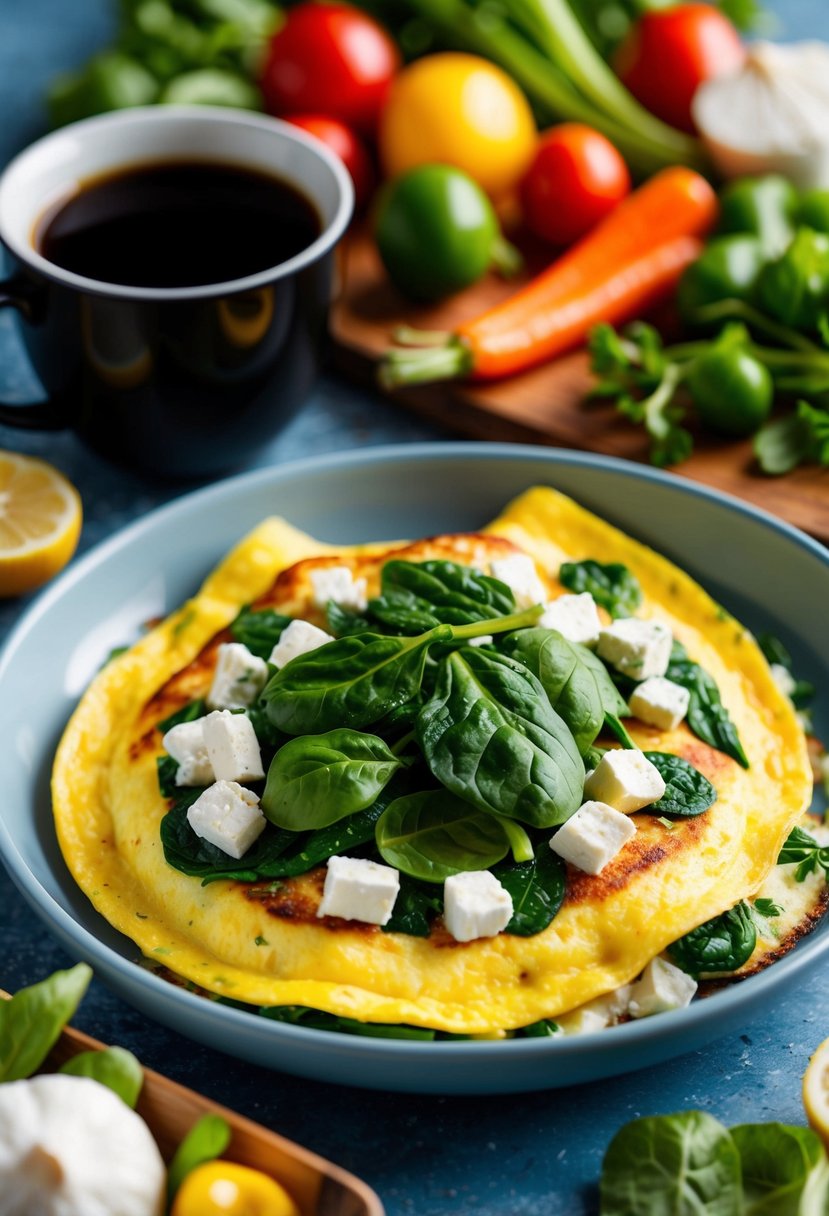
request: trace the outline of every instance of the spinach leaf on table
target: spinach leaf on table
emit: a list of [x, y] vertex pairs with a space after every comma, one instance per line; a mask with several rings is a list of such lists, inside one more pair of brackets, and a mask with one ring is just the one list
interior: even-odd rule
[[743, 901], [734, 907], [702, 924], [674, 942], [667, 948], [671, 959], [683, 970], [695, 977], [733, 972], [749, 960], [756, 946], [756, 926], [750, 905]]
[[135, 1108], [143, 1083], [144, 1076], [142, 1067], [136, 1057], [126, 1049], [116, 1046], [103, 1049], [78, 1053], [63, 1064], [59, 1071], [64, 1074], [88, 1077], [112, 1090], [131, 1108]]
[[390, 865], [414, 878], [437, 883], [459, 872], [488, 869], [505, 856], [509, 848], [509, 838], [500, 820], [453, 795], [445, 789], [435, 789], [400, 797], [390, 804], [377, 824], [376, 840], [381, 856]]
[[625, 1125], [613, 1138], [605, 1155], [600, 1186], [600, 1216], [742, 1216], [742, 1194], [739, 1153], [726, 1128], [710, 1115], [699, 1111], [688, 1111], [672, 1115], [641, 1118]]
[[711, 782], [698, 770], [682, 757], [669, 753], [647, 751], [643, 754], [657, 768], [666, 784], [666, 791], [659, 800], [644, 809], [647, 813], [659, 816], [695, 817], [707, 811], [717, 799], [717, 791]]
[[578, 562], [568, 562], [561, 565], [558, 576], [561, 583], [570, 591], [577, 594], [587, 592], [592, 595], [597, 604], [603, 607], [615, 618], [633, 616], [642, 603], [642, 593], [638, 580], [627, 567], [620, 563], [603, 564], [593, 559], [588, 559]]
[[681, 643], [674, 641], [670, 661], [665, 674], [666, 678], [688, 690], [690, 699], [686, 720], [688, 726], [700, 739], [734, 759], [743, 767], [747, 769], [749, 765], [736, 728], [721, 700], [720, 692], [713, 678], [698, 664], [690, 659]]
[[0, 1000], [0, 1083], [24, 1079], [36, 1072], [57, 1040], [64, 1027], [73, 1016], [89, 984], [92, 974], [91, 967], [80, 963], [70, 969], [56, 972], [44, 980], [20, 990], [9, 1000]]
[[231, 1139], [231, 1130], [226, 1120], [221, 1116], [211, 1113], [202, 1116], [193, 1126], [179, 1145], [168, 1167], [167, 1182], [168, 1200], [172, 1200], [187, 1175], [200, 1165], [219, 1157], [226, 1151]]
[[417, 738], [431, 772], [448, 790], [479, 808], [537, 827], [549, 827], [565, 822], [581, 803], [585, 771], [572, 734], [550, 704], [542, 686], [526, 667], [510, 658], [466, 646], [441, 660], [435, 692], [419, 713], [416, 728]]
[[[821, 1172], [826, 1176], [825, 1155], [821, 1141], [811, 1129], [774, 1122], [766, 1124], [745, 1124], [730, 1128], [730, 1133], [741, 1159], [743, 1194], [743, 1216], [807, 1216], [807, 1212], [824, 1213], [828, 1196], [825, 1176], [822, 1187], [815, 1176]], [[805, 1190], [810, 1181], [817, 1181], [820, 1196], [814, 1196], [812, 1205], [802, 1205]]]
[[373, 804], [383, 789], [404, 764], [378, 736], [343, 728], [319, 735], [301, 736], [290, 740], [277, 752], [269, 768], [261, 805], [266, 817], [278, 827], [296, 832], [322, 828]]

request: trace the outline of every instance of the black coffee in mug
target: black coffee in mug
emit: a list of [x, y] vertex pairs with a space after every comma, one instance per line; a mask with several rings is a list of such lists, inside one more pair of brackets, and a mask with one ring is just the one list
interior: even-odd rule
[[72, 427], [87, 444], [118, 462], [176, 478], [218, 475], [257, 455], [310, 394], [326, 348], [328, 311], [335, 284], [334, 249], [352, 214], [353, 188], [345, 167], [322, 144], [287, 124], [266, 116], [206, 107], [154, 107], [119, 111], [56, 130], [17, 156], [0, 176], [0, 239], [10, 255], [10, 277], [0, 284], [0, 306], [18, 310], [19, 331], [47, 399], [24, 404], [0, 402], [0, 422], [29, 427]]
[[43, 256], [54, 265], [90, 279], [127, 286], [165, 288], [191, 287], [241, 279], [285, 262], [306, 250], [321, 233], [321, 219], [310, 201], [292, 185], [269, 175], [215, 162], [148, 163], [82, 183], [76, 193], [49, 208], [39, 220], [34, 240]]

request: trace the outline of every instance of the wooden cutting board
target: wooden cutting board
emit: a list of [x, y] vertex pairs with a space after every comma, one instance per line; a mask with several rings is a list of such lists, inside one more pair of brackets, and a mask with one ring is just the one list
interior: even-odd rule
[[[631, 425], [605, 402], [584, 400], [592, 382], [586, 356], [581, 351], [509, 380], [484, 386], [454, 382], [395, 390], [391, 397], [404, 407], [458, 434], [488, 440], [525, 442], [592, 451], [647, 463], [649, 444], [642, 428]], [[450, 329], [462, 319], [474, 315], [515, 290], [515, 282], [507, 284], [492, 276], [438, 307], [425, 308], [409, 305], [389, 284], [369, 236], [359, 232], [351, 235], [344, 250], [342, 289], [331, 318], [338, 369], [359, 382], [374, 384], [377, 360], [391, 342], [394, 328], [404, 324], [428, 330]], [[693, 456], [674, 471], [680, 475], [729, 493], [761, 507], [829, 544], [829, 470], [808, 466], [776, 479], [757, 472], [749, 441], [729, 441], [698, 434]]]

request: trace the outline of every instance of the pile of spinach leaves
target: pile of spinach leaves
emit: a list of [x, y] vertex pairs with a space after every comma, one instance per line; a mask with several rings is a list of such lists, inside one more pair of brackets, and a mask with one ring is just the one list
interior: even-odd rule
[[[270, 825], [239, 862], [194, 834], [186, 812], [201, 790], [175, 787], [175, 764], [168, 756], [159, 758], [159, 785], [172, 803], [160, 829], [166, 860], [176, 868], [205, 882], [227, 879], [261, 885], [264, 894], [276, 893], [280, 880], [298, 875], [343, 852], [384, 861], [401, 872], [402, 887], [388, 931], [428, 935], [430, 921], [442, 908], [440, 885], [449, 874], [491, 868], [513, 897], [514, 913], [506, 932], [529, 936], [544, 929], [559, 911], [565, 893], [564, 864], [547, 846], [550, 836], [582, 803], [585, 771], [602, 753], [594, 744], [603, 730], [633, 747], [621, 719], [630, 713], [623, 693], [594, 652], [536, 624], [542, 606], [518, 611], [510, 587], [478, 570], [442, 559], [416, 563], [392, 559], [382, 568], [380, 592], [359, 614], [329, 602], [326, 615], [334, 640], [275, 671], [249, 714], [259, 739], [268, 776], [260, 800]], [[685, 817], [705, 813], [717, 796], [712, 784], [687, 762], [671, 754], [647, 753], [667, 782], [666, 794], [648, 810], [658, 816]], [[590, 560], [561, 568], [566, 586], [591, 591], [614, 617], [632, 612], [642, 600], [639, 585], [627, 567]], [[273, 611], [244, 608], [231, 626], [232, 636], [266, 660], [290, 619]], [[700, 714], [708, 734], [726, 717], [710, 677], [704, 677], [712, 689]], [[199, 700], [158, 725], [162, 731], [207, 712]]]

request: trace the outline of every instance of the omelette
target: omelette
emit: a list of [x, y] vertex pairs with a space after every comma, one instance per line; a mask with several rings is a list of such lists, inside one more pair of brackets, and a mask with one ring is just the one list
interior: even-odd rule
[[[681, 944], [740, 907], [758, 924], [746, 957], [723, 962], [714, 972], [745, 974], [778, 956], [824, 908], [825, 885], [816, 873], [798, 883], [777, 857], [811, 802], [812, 779], [804, 732], [752, 635], [677, 566], [549, 487], [527, 490], [479, 533], [447, 534], [418, 541], [333, 548], [272, 517], [258, 526], [221, 562], [194, 597], [99, 672], [72, 716], [56, 753], [52, 787], [57, 837], [71, 874], [99, 912], [151, 961], [195, 989], [269, 1011], [309, 1009], [346, 1019], [497, 1039], [537, 1025], [584, 1030], [628, 1018], [628, 996], [658, 959], [695, 985], [709, 978], [703, 965], [683, 969]], [[682, 721], [630, 710], [647, 677], [624, 630], [646, 633], [672, 650], [667, 673], [692, 691]], [[213, 773], [201, 747], [173, 755], [175, 738], [206, 738], [217, 722], [240, 817], [229, 845], [213, 824]], [[621, 755], [662, 785], [643, 805], [619, 812], [601, 777]], [[621, 836], [598, 860], [596, 838], [575, 832], [576, 849], [556, 848], [587, 803]], [[566, 641], [569, 617], [551, 609], [572, 607], [577, 630], [586, 607], [598, 618], [601, 641]], [[576, 668], [602, 690], [602, 721], [592, 725], [571, 672]], [[219, 668], [229, 653], [249, 655], [248, 666], [232, 675], [238, 700], [216, 694]], [[550, 634], [571, 665], [553, 692], [543, 669]], [[335, 887], [359, 871], [362, 894]], [[788, 911], [774, 902], [789, 881]]]

